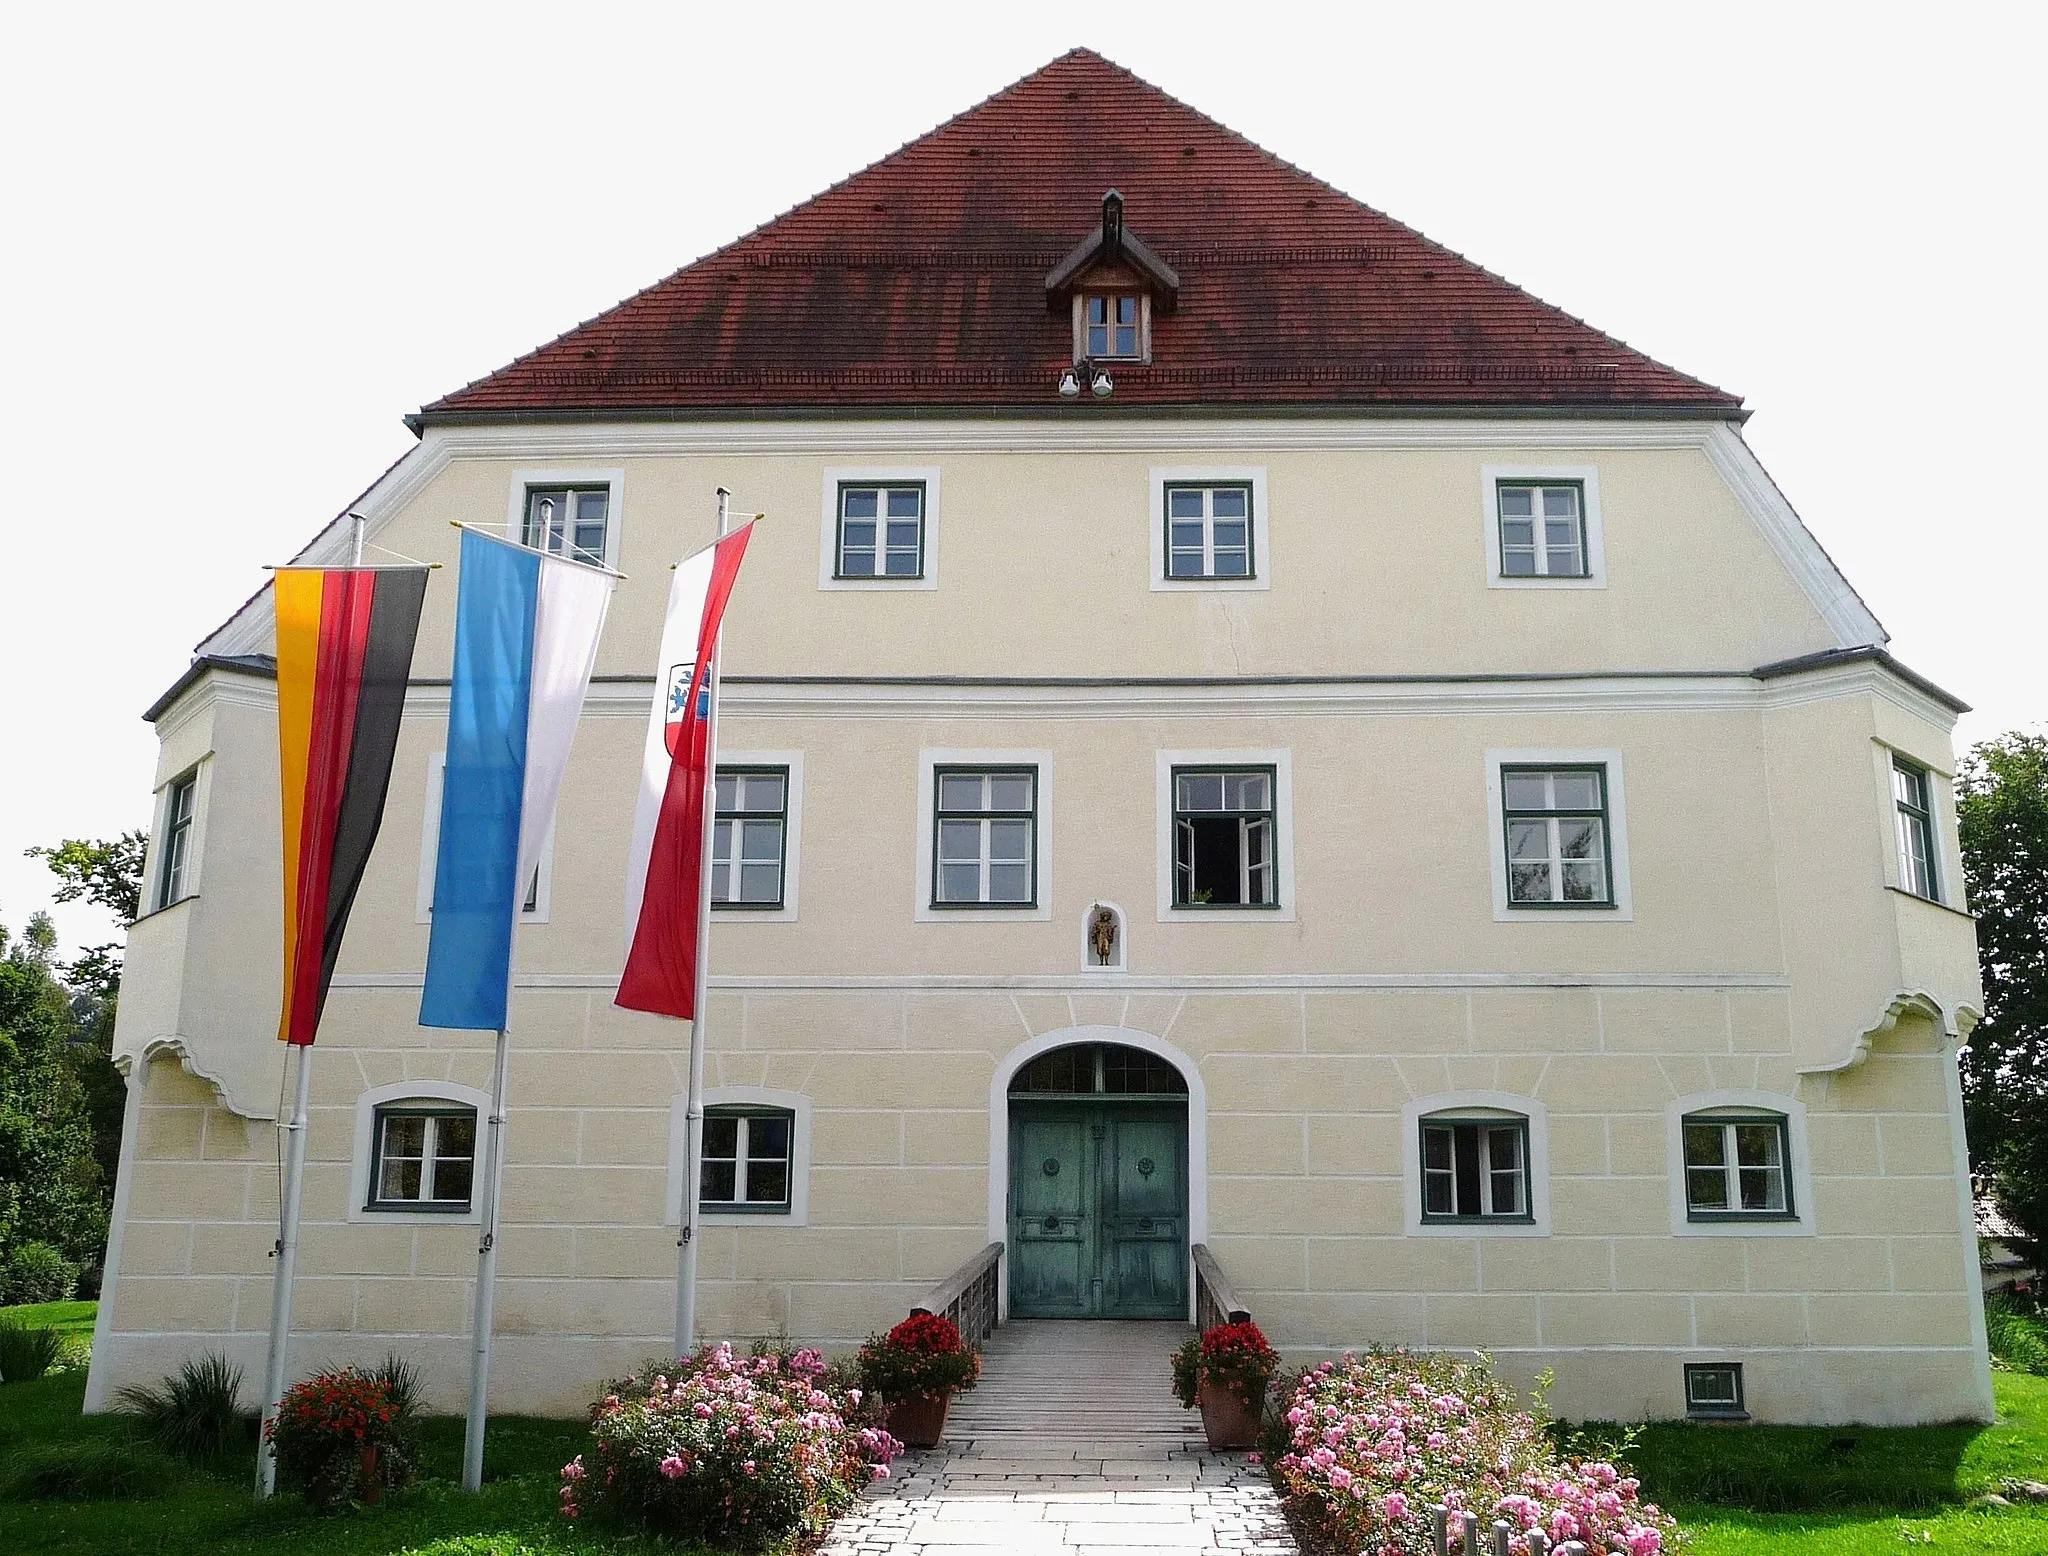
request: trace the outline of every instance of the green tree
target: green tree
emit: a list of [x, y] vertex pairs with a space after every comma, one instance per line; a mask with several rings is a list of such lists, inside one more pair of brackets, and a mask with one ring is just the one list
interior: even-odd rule
[[[72, 993], [79, 1032], [67, 1055], [85, 1096], [93, 1137], [93, 1152], [104, 1183], [111, 1186], [116, 1179], [126, 1100], [126, 1082], [112, 1062], [112, 1043], [122, 966], [122, 943], [117, 941], [87, 948], [78, 959], [60, 967], [63, 980]], [[67, 839], [55, 846], [27, 849], [28, 856], [42, 859], [59, 880], [54, 899], [60, 902], [88, 901], [111, 912], [125, 930], [140, 914], [147, 835], [141, 831], [130, 831], [110, 840]]]
[[1959, 768], [1957, 790], [1959, 831], [1972, 910], [1976, 913], [1980, 962], [1985, 993], [1985, 1018], [1972, 1033], [1961, 1060], [1973, 1174], [2020, 1236], [2024, 1251], [2036, 1259], [2048, 1256], [2048, 735], [2012, 733], [1976, 745]]
[[80, 1033], [73, 995], [58, 981], [54, 931], [46, 914], [33, 916], [21, 940], [12, 944], [0, 925], [0, 1263], [19, 1244], [36, 1241], [53, 1243], [77, 1264], [98, 1262], [103, 1250], [107, 1223], [107, 1195], [95, 1154], [86, 1094], [71, 1058]]

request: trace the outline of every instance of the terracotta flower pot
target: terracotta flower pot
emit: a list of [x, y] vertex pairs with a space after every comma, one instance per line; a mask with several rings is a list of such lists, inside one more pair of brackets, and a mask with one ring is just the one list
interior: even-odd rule
[[888, 1411], [886, 1429], [910, 1448], [928, 1448], [936, 1446], [942, 1440], [951, 1397], [948, 1392], [915, 1396], [892, 1403]]
[[361, 1448], [359, 1485], [361, 1490], [361, 1500], [366, 1505], [376, 1505], [380, 1502], [382, 1488], [378, 1473], [379, 1450], [376, 1445], [366, 1445]]
[[1209, 1449], [1217, 1451], [1247, 1450], [1256, 1446], [1260, 1425], [1260, 1411], [1256, 1403], [1248, 1402], [1230, 1389], [1204, 1378], [1199, 1385], [1198, 1401]]

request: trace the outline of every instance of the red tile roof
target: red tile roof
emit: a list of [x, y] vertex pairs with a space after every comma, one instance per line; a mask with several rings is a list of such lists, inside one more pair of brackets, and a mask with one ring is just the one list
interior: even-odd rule
[[[1068, 315], [1047, 307], [1045, 278], [1100, 223], [1103, 192], [1121, 190], [1127, 225], [1180, 275], [1178, 307], [1155, 318], [1152, 363], [1117, 367], [1113, 406], [1534, 407], [1738, 416], [1740, 400], [1642, 355], [1297, 169], [1092, 52], [1076, 49], [845, 181], [522, 358], [423, 409], [423, 422], [566, 414], [1060, 407], [1055, 380], [1072, 353]], [[1087, 396], [1067, 414], [1102, 414]]]

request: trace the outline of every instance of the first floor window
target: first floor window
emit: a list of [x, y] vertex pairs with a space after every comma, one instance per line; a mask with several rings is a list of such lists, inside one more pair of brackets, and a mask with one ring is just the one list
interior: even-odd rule
[[1789, 1143], [1788, 1121], [1784, 1115], [1730, 1110], [1689, 1114], [1683, 1119], [1684, 1164], [1688, 1220], [1783, 1219], [1794, 1214], [1788, 1177]]
[[704, 1208], [785, 1213], [790, 1207], [791, 1167], [794, 1114], [780, 1109], [713, 1108], [705, 1113], [699, 1199]]
[[711, 901], [721, 907], [773, 909], [783, 905], [788, 776], [787, 768], [720, 768], [716, 780], [716, 811], [713, 843]]
[[1213, 486], [1171, 485], [1165, 488], [1167, 535], [1167, 577], [1175, 579], [1241, 579], [1253, 576], [1251, 488], [1244, 484]]
[[1275, 853], [1275, 770], [1270, 767], [1209, 769], [1177, 768], [1173, 771], [1176, 907], [1244, 906], [1269, 907], [1278, 905]]
[[839, 578], [919, 579], [924, 575], [924, 484], [879, 485], [843, 483], [839, 489], [835, 576]]
[[1036, 889], [1036, 768], [973, 769], [939, 768], [935, 772], [934, 906], [1033, 906]]
[[591, 488], [529, 488], [522, 539], [527, 547], [599, 566], [605, 565], [610, 491], [608, 485]]
[[1500, 773], [1509, 904], [1513, 906], [1613, 906], [1606, 772], [1603, 766], [1545, 768], [1504, 766]]
[[1746, 1415], [1743, 1391], [1743, 1369], [1740, 1363], [1690, 1363], [1684, 1365], [1685, 1399], [1688, 1416], [1725, 1417]]
[[173, 782], [167, 794], [157, 906], [162, 909], [186, 896], [190, 846], [196, 794], [196, 773]]
[[1423, 1221], [1530, 1220], [1527, 1119], [1516, 1117], [1487, 1118], [1427, 1118], [1421, 1124]]
[[1933, 824], [1929, 773], [1924, 769], [1895, 757], [1892, 770], [1901, 885], [1910, 892], [1937, 901]]
[[470, 1206], [476, 1149], [476, 1109], [426, 1103], [394, 1104], [375, 1111], [369, 1209], [416, 1209], [466, 1211]]
[[1582, 489], [1578, 483], [1536, 483], [1504, 481], [1497, 485], [1501, 576], [1506, 578], [1529, 577], [1584, 578], [1588, 576]]

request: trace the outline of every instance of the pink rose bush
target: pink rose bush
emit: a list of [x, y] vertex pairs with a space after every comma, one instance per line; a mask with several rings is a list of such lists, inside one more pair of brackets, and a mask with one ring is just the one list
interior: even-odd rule
[[[1373, 1556], [1433, 1556], [1433, 1513], [1438, 1504], [1452, 1509], [1450, 1549], [1470, 1556], [1491, 1550], [1491, 1524], [1497, 1519], [1510, 1523], [1510, 1550], [1526, 1556], [1528, 1532], [1539, 1529], [1553, 1545], [1575, 1539], [1612, 1556], [1659, 1556], [1678, 1547], [1676, 1523], [1653, 1504], [1640, 1501], [1638, 1482], [1613, 1464], [1569, 1458], [1559, 1452], [1540, 1422], [1484, 1362], [1441, 1354], [1393, 1352], [1353, 1356], [1303, 1372], [1286, 1412], [1288, 1448], [1272, 1467], [1292, 1512], [1336, 1549]], [[1461, 1518], [1465, 1510], [1479, 1516], [1480, 1552], [1462, 1552]]]
[[591, 1410], [592, 1446], [561, 1470], [561, 1513], [571, 1519], [589, 1516], [682, 1540], [753, 1549], [823, 1526], [887, 1468], [903, 1447], [877, 1424], [875, 1406], [812, 1349], [736, 1355], [729, 1344], [708, 1345], [687, 1359], [653, 1366], [613, 1383]]

